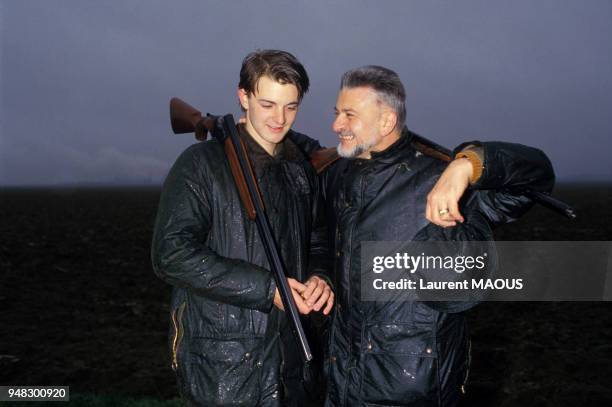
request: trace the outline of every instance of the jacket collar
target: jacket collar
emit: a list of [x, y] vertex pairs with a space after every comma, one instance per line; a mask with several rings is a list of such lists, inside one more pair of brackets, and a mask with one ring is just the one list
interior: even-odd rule
[[281, 161], [304, 161], [306, 158], [296, 145], [289, 139], [289, 132], [282, 141], [276, 146], [276, 154], [272, 156], [262, 147], [256, 142], [246, 129], [243, 123], [238, 125], [239, 134], [245, 144], [248, 153], [251, 160], [265, 165]]
[[397, 155], [399, 153], [409, 146], [412, 138], [412, 133], [408, 131], [407, 127], [404, 127], [398, 139], [392, 144], [384, 150], [376, 152], [371, 152], [371, 160], [382, 161], [386, 161], [394, 159]]

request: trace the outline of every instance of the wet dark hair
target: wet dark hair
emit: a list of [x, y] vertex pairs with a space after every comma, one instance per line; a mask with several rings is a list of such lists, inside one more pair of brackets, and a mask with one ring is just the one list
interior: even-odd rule
[[250, 53], [244, 58], [240, 72], [239, 88], [243, 89], [249, 94], [254, 92], [257, 86], [259, 79], [263, 76], [267, 76], [282, 84], [291, 84], [295, 85], [298, 91], [299, 101], [307, 93], [309, 85], [309, 79], [305, 69], [295, 56], [288, 52], [279, 50], [257, 50]]
[[369, 65], [353, 69], [346, 72], [342, 76], [340, 89], [345, 88], [370, 87], [376, 93], [380, 101], [386, 104], [394, 110], [397, 116], [397, 122], [396, 127], [401, 130], [405, 124], [406, 116], [405, 99], [406, 97], [403, 85], [397, 73], [385, 67], [373, 65]]

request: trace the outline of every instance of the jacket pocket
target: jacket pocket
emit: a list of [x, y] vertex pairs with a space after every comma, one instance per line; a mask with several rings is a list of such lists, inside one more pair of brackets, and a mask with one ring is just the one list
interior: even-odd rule
[[178, 356], [179, 348], [183, 339], [184, 333], [183, 320], [183, 316], [186, 305], [186, 302], [182, 302], [177, 309], [173, 311], [171, 315], [174, 331], [172, 342], [172, 361], [171, 365], [172, 369], [176, 372], [178, 368]]
[[190, 398], [196, 400], [204, 405], [255, 405], [260, 397], [260, 369], [266, 361], [262, 361], [261, 339], [253, 338], [225, 339], [213, 338], [192, 338], [189, 344], [189, 354], [190, 365], [188, 378]]
[[364, 338], [363, 361], [363, 370], [361, 392], [364, 402], [373, 404], [396, 405], [427, 403], [435, 403], [438, 399], [438, 364], [433, 335], [430, 330], [416, 327], [409, 323], [382, 322], [366, 327]]

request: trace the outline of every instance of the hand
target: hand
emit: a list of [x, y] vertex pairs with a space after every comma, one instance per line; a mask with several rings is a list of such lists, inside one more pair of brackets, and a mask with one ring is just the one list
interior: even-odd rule
[[323, 313], [324, 315], [328, 315], [333, 306], [334, 300], [334, 294], [333, 292], [325, 280], [316, 276], [312, 276], [305, 284], [306, 288], [302, 295], [307, 305], [312, 307], [313, 310], [318, 311], [324, 306]]
[[468, 159], [464, 158], [460, 158], [451, 162], [442, 174], [427, 197], [426, 217], [430, 222], [443, 227], [448, 227], [455, 226], [457, 221], [464, 222], [464, 219], [459, 210], [458, 204], [461, 197], [469, 185], [469, 180], [473, 170], [472, 165]]
[[[305, 300], [303, 299], [302, 294], [306, 291], [307, 287], [303, 284], [296, 280], [292, 278], [287, 279], [292, 294], [298, 310], [302, 314], [307, 314], [312, 311], [312, 307], [306, 304]], [[278, 288], [276, 288], [274, 299], [274, 305], [281, 310], [284, 311], [284, 307], [282, 301]]]

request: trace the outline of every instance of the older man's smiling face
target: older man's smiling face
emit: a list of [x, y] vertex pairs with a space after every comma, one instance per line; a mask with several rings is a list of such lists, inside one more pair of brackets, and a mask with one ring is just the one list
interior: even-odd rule
[[378, 151], [383, 147], [384, 141], [380, 129], [383, 108], [374, 90], [368, 87], [359, 87], [355, 88], [344, 88], [340, 90], [335, 108], [336, 117], [332, 127], [339, 137], [338, 153], [343, 157], [350, 158], [356, 157], [369, 158], [371, 151]]

